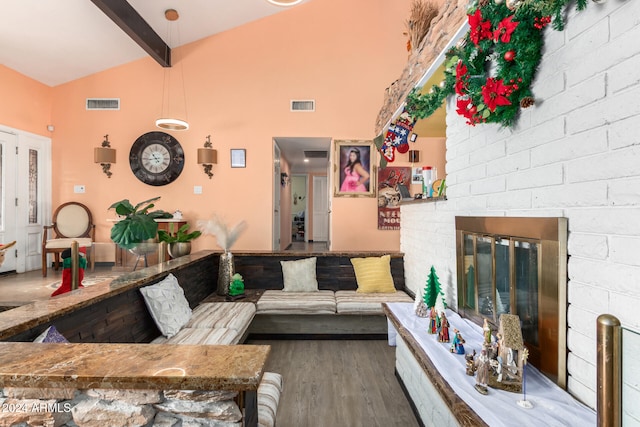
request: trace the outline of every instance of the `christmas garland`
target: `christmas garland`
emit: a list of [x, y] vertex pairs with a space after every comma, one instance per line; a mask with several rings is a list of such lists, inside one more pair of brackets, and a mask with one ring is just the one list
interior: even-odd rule
[[[468, 16], [470, 30], [462, 40], [446, 54], [444, 80], [439, 86], [433, 86], [429, 93], [421, 94], [417, 88], [408, 95], [406, 109], [413, 118], [427, 118], [440, 107], [448, 95], [456, 95], [456, 111], [467, 119], [467, 124], [488, 123], [498, 123], [504, 126], [511, 126], [517, 117], [520, 108], [527, 108], [535, 103], [530, 87], [541, 58], [542, 38], [542, 29], [553, 21], [554, 28], [563, 28], [561, 11], [568, 0], [481, 0], [469, 9]], [[578, 0], [578, 10], [586, 8], [586, 0]]]

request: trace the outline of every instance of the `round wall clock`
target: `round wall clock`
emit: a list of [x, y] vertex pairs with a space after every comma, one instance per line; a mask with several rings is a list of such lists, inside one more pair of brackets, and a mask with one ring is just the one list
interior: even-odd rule
[[172, 136], [166, 133], [158, 131], [146, 133], [137, 138], [131, 148], [129, 157], [131, 170], [138, 179], [147, 184], [155, 186], [160, 186], [168, 184], [176, 180], [183, 170], [184, 164], [184, 152], [179, 142]]

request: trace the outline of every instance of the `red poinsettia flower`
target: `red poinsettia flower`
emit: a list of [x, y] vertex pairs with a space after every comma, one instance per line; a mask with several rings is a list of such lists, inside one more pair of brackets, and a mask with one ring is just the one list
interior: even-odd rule
[[491, 30], [491, 22], [487, 20], [482, 21], [482, 17], [480, 9], [477, 9], [473, 15], [468, 15], [468, 20], [470, 28], [470, 37], [473, 43], [477, 46], [481, 40], [490, 38], [494, 35]]
[[470, 111], [471, 103], [471, 99], [469, 98], [465, 98], [459, 97], [457, 100], [457, 108], [456, 112], [460, 115], [463, 116], [468, 119], [471, 119], [473, 115]]
[[505, 43], [509, 43], [511, 38], [512, 34], [520, 22], [512, 22], [513, 16], [514, 15], [510, 15], [502, 20], [498, 25], [497, 29], [493, 32], [493, 37], [496, 42], [500, 39], [501, 42]]
[[466, 90], [468, 89], [468, 85], [467, 81], [468, 79], [467, 72], [468, 74], [468, 69], [461, 60], [459, 61], [456, 68], [456, 79], [455, 90], [456, 94], [460, 95], [464, 95]]
[[482, 93], [485, 103], [492, 113], [494, 112], [497, 106], [504, 106], [511, 105], [511, 103], [507, 97], [511, 91], [511, 86], [503, 84], [503, 79], [498, 80], [494, 78], [488, 78], [486, 84], [482, 88]]

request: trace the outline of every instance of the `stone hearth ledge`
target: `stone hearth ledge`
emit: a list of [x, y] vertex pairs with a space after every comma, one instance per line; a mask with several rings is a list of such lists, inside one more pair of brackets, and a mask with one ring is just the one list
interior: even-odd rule
[[0, 346], [0, 387], [42, 388], [109, 389], [204, 390], [257, 391], [271, 346], [257, 345], [227, 346], [199, 345], [110, 344], [46, 344], [3, 342]]

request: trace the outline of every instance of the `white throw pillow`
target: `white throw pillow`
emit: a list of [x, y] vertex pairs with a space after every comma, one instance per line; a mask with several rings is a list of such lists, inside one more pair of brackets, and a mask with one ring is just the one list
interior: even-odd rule
[[283, 291], [288, 292], [318, 292], [318, 283], [316, 277], [316, 257], [309, 258], [293, 261], [281, 261], [284, 286]]
[[165, 337], [170, 338], [182, 329], [189, 321], [192, 315], [192, 311], [182, 289], [179, 285], [175, 276], [169, 274], [165, 279], [153, 285], [141, 288], [140, 291], [144, 298], [146, 304], [158, 328]]

